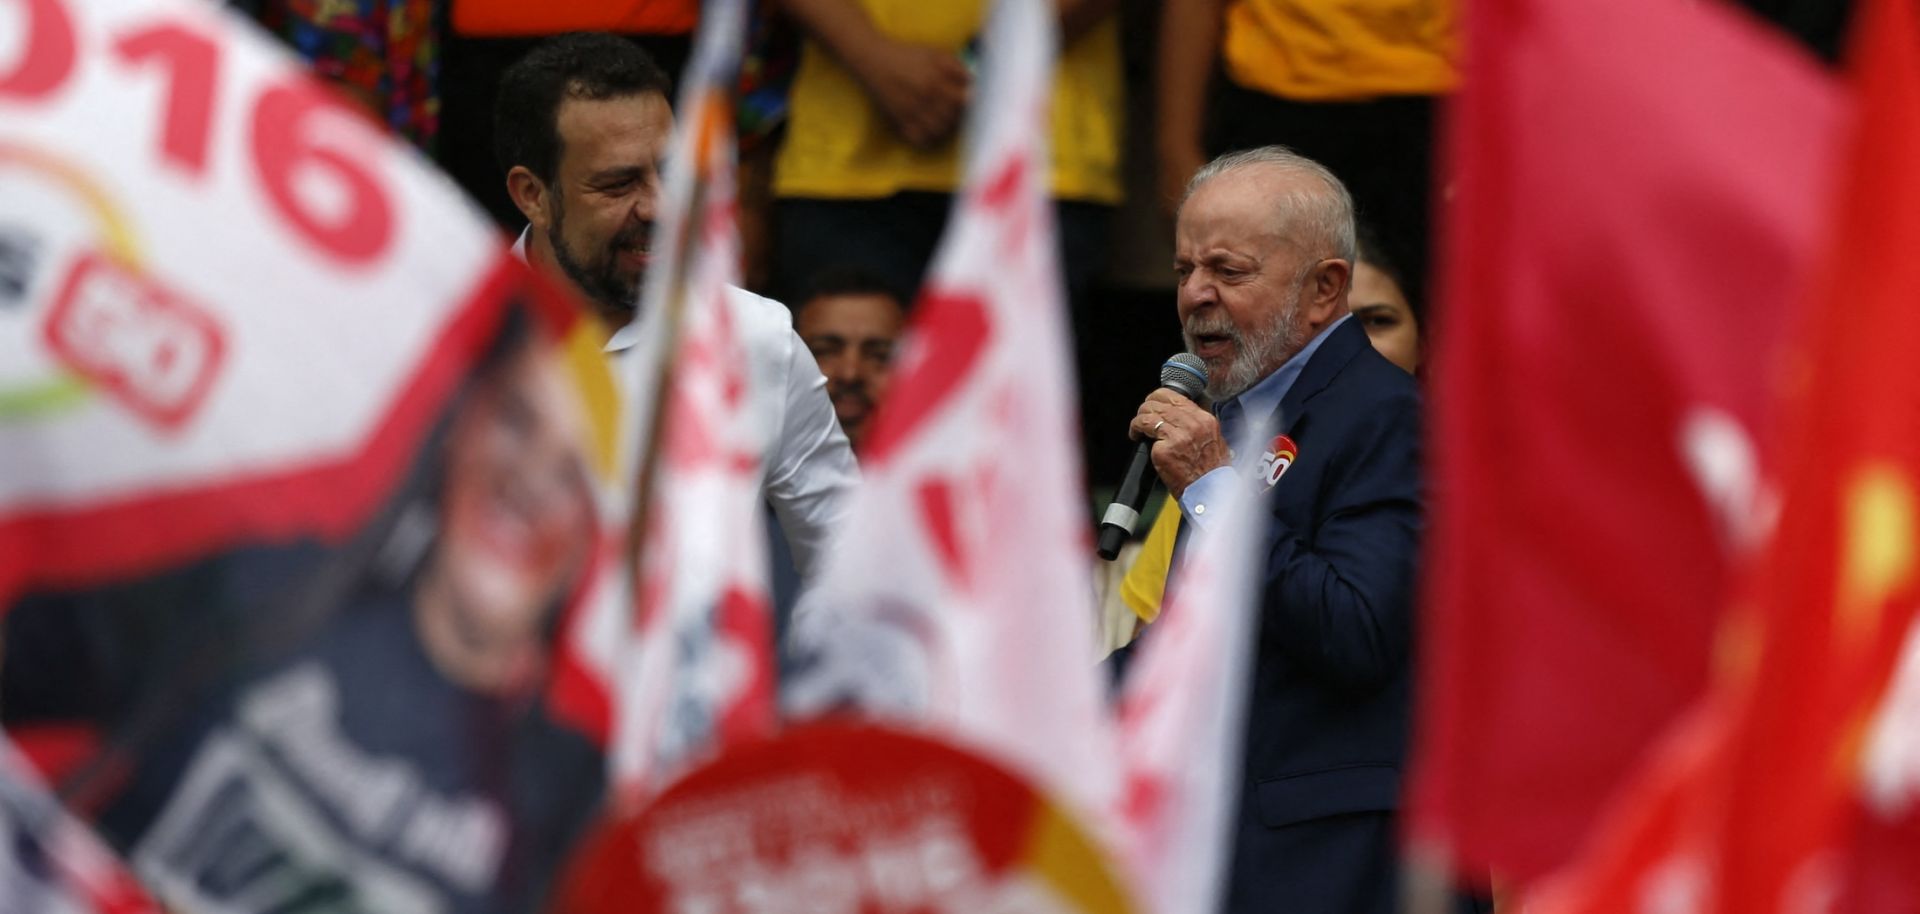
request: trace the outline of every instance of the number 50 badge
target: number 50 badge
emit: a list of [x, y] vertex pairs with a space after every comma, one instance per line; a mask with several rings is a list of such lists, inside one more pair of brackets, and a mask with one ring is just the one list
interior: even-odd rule
[[1262, 474], [1265, 489], [1271, 489], [1297, 458], [1298, 448], [1294, 441], [1285, 435], [1278, 435], [1271, 441], [1262, 457]]

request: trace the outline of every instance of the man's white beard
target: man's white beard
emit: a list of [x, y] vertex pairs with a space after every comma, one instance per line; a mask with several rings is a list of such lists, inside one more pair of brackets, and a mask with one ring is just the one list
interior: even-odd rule
[[1265, 326], [1245, 334], [1234, 326], [1223, 310], [1214, 310], [1212, 319], [1191, 318], [1183, 329], [1183, 338], [1190, 351], [1195, 347], [1199, 333], [1224, 333], [1233, 344], [1234, 356], [1223, 371], [1210, 371], [1206, 393], [1213, 403], [1219, 403], [1237, 396], [1253, 386], [1300, 350], [1305, 344], [1305, 328], [1298, 323], [1299, 306], [1297, 296]]

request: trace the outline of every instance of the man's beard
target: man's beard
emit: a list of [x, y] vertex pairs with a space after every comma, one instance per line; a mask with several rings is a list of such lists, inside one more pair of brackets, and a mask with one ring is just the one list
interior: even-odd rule
[[1214, 371], [1210, 365], [1206, 394], [1212, 402], [1219, 403], [1237, 396], [1250, 388], [1300, 350], [1305, 344], [1305, 329], [1298, 324], [1299, 301], [1296, 297], [1266, 325], [1244, 334], [1233, 323], [1224, 310], [1218, 308], [1190, 317], [1183, 327], [1183, 338], [1189, 350], [1196, 348], [1200, 335], [1224, 335], [1232, 344], [1234, 356], [1223, 370]]
[[609, 240], [606, 247], [585, 262], [573, 256], [564, 239], [563, 228], [564, 213], [556, 200], [548, 235], [556, 262], [567, 276], [608, 315], [626, 319], [636, 311], [641, 284], [645, 275], [643, 271], [631, 277], [623, 277], [618, 271], [618, 253], [625, 248], [647, 246], [652, 228], [651, 223], [630, 224], [624, 227]]

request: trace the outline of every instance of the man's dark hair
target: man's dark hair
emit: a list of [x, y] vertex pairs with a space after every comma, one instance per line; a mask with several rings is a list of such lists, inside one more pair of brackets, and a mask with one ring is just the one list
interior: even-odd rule
[[814, 273], [801, 285], [799, 294], [792, 299], [796, 314], [815, 299], [828, 296], [877, 294], [892, 298], [904, 312], [908, 299], [897, 286], [876, 272], [863, 267], [848, 265], [838, 265], [824, 268]]
[[562, 151], [556, 116], [564, 98], [596, 100], [652, 93], [670, 96], [671, 84], [667, 75], [649, 55], [630, 40], [607, 33], [577, 32], [556, 36], [540, 43], [503, 73], [495, 97], [493, 134], [494, 154], [503, 174], [518, 165], [527, 167], [544, 182], [552, 183]]

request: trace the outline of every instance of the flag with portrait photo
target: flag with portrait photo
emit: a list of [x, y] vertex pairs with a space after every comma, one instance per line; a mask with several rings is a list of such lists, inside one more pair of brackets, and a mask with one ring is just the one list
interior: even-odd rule
[[[591, 733], [580, 732], [549, 702], [556, 621], [574, 607], [609, 516], [594, 493], [613, 479], [616, 410], [603, 357], [581, 358], [581, 342], [598, 334], [565, 299], [508, 254], [503, 238], [456, 186], [321, 82], [287, 51], [220, 6], [182, 0], [5, 0], [0, 2], [0, 718], [13, 745], [72, 816], [55, 815], [6, 751], [0, 825], [0, 910], [60, 910], [33, 882], [70, 877], [111, 890], [116, 853], [158, 905], [170, 910], [288, 910], [308, 903], [384, 911], [521, 906], [554, 868], [573, 827], [598, 801], [605, 757]], [[80, 909], [138, 910], [69, 880]], [[536, 797], [510, 785], [561, 785]], [[75, 820], [97, 831], [99, 846], [83, 841]]]
[[1045, 129], [1054, 37], [1050, 14], [1040, 3], [995, 2], [983, 37], [980, 79], [967, 129], [964, 183], [903, 342], [888, 399], [876, 414], [848, 524], [817, 586], [796, 610], [796, 651], [801, 668], [788, 698], [802, 712], [858, 707], [988, 751], [1084, 812], [1106, 809], [1115, 785], [1111, 730], [1095, 665], [1090, 541], [1072, 413], [1072, 370], [1052, 208], [1047, 199]]

